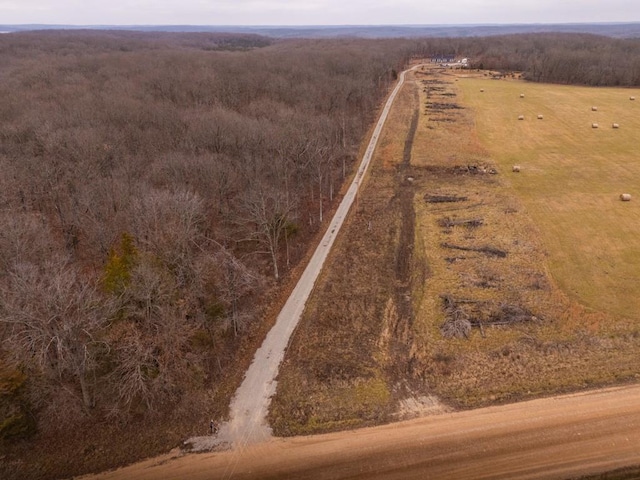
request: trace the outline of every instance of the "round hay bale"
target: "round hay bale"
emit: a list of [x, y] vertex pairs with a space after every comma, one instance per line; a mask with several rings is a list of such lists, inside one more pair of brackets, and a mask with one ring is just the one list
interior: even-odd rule
[[620, 200], [626, 202], [631, 201], [631, 195], [627, 193], [624, 193], [620, 195]]
[[520, 172], [521, 168], [520, 165], [515, 165], [512, 167], [512, 171], [518, 173], [516, 172]]
[[596, 123], [592, 123], [592, 128], [596, 129], [598, 128], [598, 124]]
[[635, 96], [631, 96], [630, 99], [632, 101], [636, 100], [635, 99]]
[[518, 118], [518, 120], [524, 120], [524, 115], [520, 115]]
[[619, 128], [619, 124], [617, 123], [613, 123], [612, 126], [613, 129], [617, 129]]
[[542, 120], [544, 118], [543, 115], [540, 114], [536, 117], [540, 120]]
[[521, 93], [520, 96], [520, 98], [524, 98], [525, 97], [524, 93]]
[[591, 109], [593, 111], [598, 111], [598, 107], [594, 106], [592, 106]]
[[484, 92], [484, 89], [480, 89], [480, 92]]

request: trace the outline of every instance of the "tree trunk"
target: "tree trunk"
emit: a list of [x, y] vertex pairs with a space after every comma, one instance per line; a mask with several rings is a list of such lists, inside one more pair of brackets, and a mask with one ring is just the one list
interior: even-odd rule
[[279, 272], [276, 253], [277, 253], [274, 248], [270, 248], [270, 252], [271, 254], [274, 272], [274, 278], [279, 281]]
[[285, 239], [286, 259], [287, 270], [288, 269], [290, 269], [290, 255], [288, 238], [289, 236], [286, 230], [285, 231], [284, 235]]
[[323, 210], [322, 191], [322, 177], [320, 177], [319, 184], [319, 222], [322, 223], [323, 219]]
[[78, 375], [81, 389], [84, 407], [89, 410], [94, 408], [95, 405], [93, 396], [91, 394], [90, 388], [87, 382], [85, 372], [80, 372]]

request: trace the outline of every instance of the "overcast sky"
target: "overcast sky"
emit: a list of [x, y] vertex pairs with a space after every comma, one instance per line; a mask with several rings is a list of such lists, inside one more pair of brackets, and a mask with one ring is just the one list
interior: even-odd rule
[[132, 25], [376, 25], [402, 24], [549, 23], [640, 22], [640, 0], [634, 0], [0, 0], [0, 24], [13, 24]]

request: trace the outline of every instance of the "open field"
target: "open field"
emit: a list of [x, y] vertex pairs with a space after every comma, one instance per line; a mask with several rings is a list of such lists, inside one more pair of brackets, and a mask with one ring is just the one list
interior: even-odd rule
[[[511, 401], [528, 397], [632, 379], [638, 371], [636, 325], [621, 318], [616, 322], [608, 311], [592, 309], [572, 297], [552, 275], [554, 253], [545, 240], [545, 225], [529, 214], [529, 205], [512, 187], [511, 179], [523, 179], [521, 173], [512, 173], [512, 165], [525, 163], [511, 158], [500, 163], [492, 151], [509, 144], [501, 138], [489, 141], [481, 135], [479, 110], [470, 103], [467, 85], [482, 98], [491, 90], [516, 82], [455, 77], [447, 72], [428, 71], [419, 79], [422, 113], [414, 144], [412, 164], [425, 172], [418, 181], [415, 202], [417, 220], [415, 258], [428, 265], [431, 274], [425, 283], [414, 282], [413, 296], [416, 312], [413, 351], [417, 366], [414, 374], [425, 381], [425, 388], [453, 406], [470, 407], [495, 402]], [[541, 121], [535, 112], [515, 113], [509, 120], [517, 126], [530, 122], [544, 123], [549, 114], [546, 110]], [[517, 88], [513, 97], [521, 103], [532, 95], [521, 98]], [[512, 138], [527, 142], [522, 133], [515, 132]], [[495, 127], [496, 135], [501, 131], [496, 120], [486, 122]], [[499, 98], [495, 103], [504, 109], [505, 100]], [[517, 120], [522, 113], [526, 121]]]
[[[595, 386], [635, 381], [640, 371], [637, 287], [632, 280], [638, 269], [637, 202], [620, 202], [619, 193], [634, 193], [633, 138], [639, 124], [631, 112], [638, 106], [628, 98], [639, 93], [621, 89], [601, 90], [526, 84], [520, 81], [465, 77], [429, 68], [410, 76], [390, 117], [358, 207], [317, 286], [285, 360], [270, 415], [276, 436], [328, 431], [382, 422], [403, 416], [514, 401]], [[522, 165], [520, 174], [510, 171], [515, 163]]]
[[[640, 271], [640, 202], [621, 203], [619, 199], [621, 193], [630, 193], [640, 200], [640, 158], [637, 151], [640, 128], [640, 103], [630, 100], [631, 95], [640, 98], [640, 90], [554, 86], [513, 81], [460, 78], [465, 101], [473, 110], [481, 140], [538, 227], [548, 254], [551, 273], [561, 289], [581, 304], [612, 315], [618, 323], [623, 317], [636, 322], [640, 319], [640, 287], [636, 280]], [[509, 173], [513, 164], [522, 165], [521, 175], [513, 175]], [[525, 121], [517, 121], [518, 115], [525, 115]], [[613, 122], [621, 127], [613, 130]], [[592, 128], [593, 123], [599, 124], [597, 129]]]

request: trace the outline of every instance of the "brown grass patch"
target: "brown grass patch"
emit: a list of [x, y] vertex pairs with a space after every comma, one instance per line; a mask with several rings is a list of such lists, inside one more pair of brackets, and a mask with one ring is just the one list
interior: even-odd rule
[[[352, 211], [317, 283], [289, 349], [278, 378], [278, 389], [271, 406], [270, 421], [276, 435], [287, 435], [326, 431], [383, 422], [390, 419], [395, 409], [395, 378], [406, 376], [410, 344], [407, 340], [410, 330], [406, 315], [405, 300], [397, 294], [409, 288], [408, 277], [413, 271], [413, 263], [407, 261], [408, 248], [400, 248], [407, 231], [411, 231], [409, 240], [413, 242], [413, 230], [407, 230], [406, 220], [412, 220], [413, 184], [406, 179], [416, 175], [408, 169], [399, 169], [405, 155], [415, 109], [415, 87], [409, 82], [400, 93], [383, 132], [370, 173], [365, 180], [356, 211]], [[407, 203], [401, 198], [408, 198], [409, 212], [401, 211]]]

